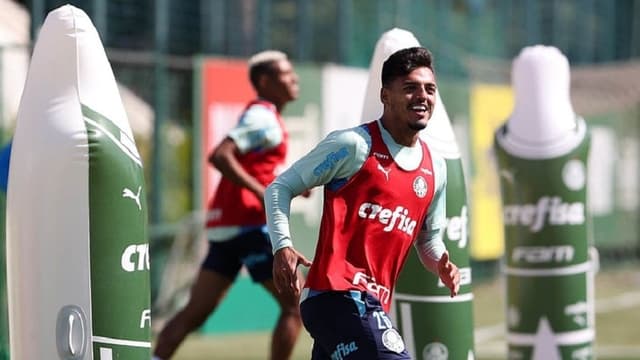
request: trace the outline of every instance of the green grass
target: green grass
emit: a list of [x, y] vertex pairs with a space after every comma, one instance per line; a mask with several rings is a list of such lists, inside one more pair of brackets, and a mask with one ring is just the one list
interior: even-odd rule
[[[596, 321], [596, 352], [598, 360], [619, 360], [640, 359], [640, 332], [637, 327], [640, 322], [640, 265], [634, 264], [601, 270], [596, 276], [596, 304], [597, 308]], [[266, 332], [211, 336], [191, 335], [179, 349], [174, 359], [179, 360], [208, 360], [212, 359], [239, 360], [267, 359], [270, 339], [270, 334]], [[501, 278], [474, 284], [474, 325], [476, 330], [504, 323], [504, 288]], [[476, 344], [476, 360], [491, 360], [506, 359], [506, 345], [503, 331], [494, 337]], [[307, 334], [303, 331], [294, 351], [293, 360], [309, 359], [312, 341]]]

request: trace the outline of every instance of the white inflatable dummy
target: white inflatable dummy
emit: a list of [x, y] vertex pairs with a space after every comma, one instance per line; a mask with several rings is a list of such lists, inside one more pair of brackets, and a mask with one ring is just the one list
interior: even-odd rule
[[7, 264], [11, 359], [150, 359], [149, 264], [146, 225], [146, 204], [141, 160], [118, 92], [114, 76], [97, 32], [87, 15], [80, 9], [67, 5], [49, 13], [38, 35], [18, 113], [12, 151], [7, 200]]
[[[594, 358], [594, 276], [597, 265], [597, 251], [590, 245], [591, 233], [589, 213], [587, 207], [587, 168], [590, 138], [585, 121], [574, 113], [570, 98], [570, 73], [568, 60], [557, 48], [537, 45], [524, 48], [514, 60], [512, 68], [512, 82], [515, 98], [514, 110], [504, 125], [496, 130], [494, 147], [499, 170], [505, 240], [505, 253], [502, 262], [506, 288], [507, 342], [509, 357], [537, 360], [556, 360], [574, 358]], [[570, 255], [540, 261], [538, 249], [565, 249]]]
[[570, 71], [568, 59], [556, 48], [551, 46], [537, 45], [523, 48], [518, 56], [513, 60], [512, 71], [512, 83], [515, 99], [514, 109], [506, 124], [496, 137], [497, 141], [511, 154], [531, 159], [553, 157], [565, 153], [579, 144], [585, 136], [586, 125], [583, 119], [575, 114], [570, 100]]

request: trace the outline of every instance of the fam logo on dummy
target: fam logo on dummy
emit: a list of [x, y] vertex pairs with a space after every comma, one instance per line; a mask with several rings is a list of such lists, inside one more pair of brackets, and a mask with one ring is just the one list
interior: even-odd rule
[[[450, 358], [461, 359], [474, 359], [474, 353], [471, 278], [468, 245], [466, 190], [460, 153], [446, 109], [437, 90], [436, 95], [436, 104], [426, 129], [420, 132], [420, 136], [427, 144], [431, 152], [444, 158], [447, 165], [446, 213], [447, 219], [447, 226], [443, 240], [450, 255], [451, 260], [458, 265], [461, 276], [460, 292], [455, 298], [451, 298], [447, 290], [437, 276], [425, 271], [417, 255], [413, 251], [409, 253], [405, 266], [400, 275], [396, 286], [392, 316], [400, 315], [397, 322], [408, 351], [413, 358], [418, 358], [419, 354], [434, 354], [434, 344], [438, 344], [437, 350], [450, 354]], [[399, 50], [421, 45], [412, 33], [401, 29], [395, 28], [384, 33], [377, 42], [369, 70], [369, 77], [361, 120], [367, 122], [381, 117], [383, 110], [380, 98], [382, 64], [390, 55]], [[413, 188], [418, 197], [424, 196], [427, 190], [425, 178], [419, 176], [414, 180]], [[442, 314], [454, 314], [455, 320], [449, 319], [440, 321]], [[427, 169], [421, 169], [425, 177], [434, 175]], [[430, 355], [427, 359], [437, 359]]]
[[142, 164], [111, 68], [96, 30], [88, 16], [80, 9], [67, 4], [49, 13], [38, 35], [18, 113], [12, 148], [7, 205], [7, 267], [11, 357], [17, 359], [94, 359], [101, 360], [150, 358], [150, 298], [147, 232], [147, 211]]

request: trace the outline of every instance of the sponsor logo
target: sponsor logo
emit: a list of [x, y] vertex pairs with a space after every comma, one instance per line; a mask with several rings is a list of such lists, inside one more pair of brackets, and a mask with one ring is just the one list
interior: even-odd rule
[[569, 161], [563, 166], [562, 173], [562, 178], [564, 183], [568, 189], [575, 191], [582, 189], [585, 185], [586, 181], [586, 175], [585, 167], [582, 161], [575, 159]]
[[356, 272], [353, 278], [352, 283], [354, 285], [360, 285], [364, 286], [367, 290], [376, 296], [381, 303], [386, 304], [390, 301], [391, 292], [390, 289], [382, 285], [376, 283], [376, 279], [365, 274], [361, 272]]
[[387, 181], [389, 180], [389, 174], [391, 170], [392, 169], [386, 169], [380, 164], [378, 164], [377, 167], [377, 169], [381, 171], [384, 174]]
[[431, 175], [433, 174], [432, 171], [426, 168], [420, 168], [420, 171], [426, 175], [432, 176]]
[[400, 353], [405, 350], [405, 345], [401, 336], [395, 329], [391, 328], [384, 331], [382, 335], [382, 342], [385, 347], [390, 350], [396, 353]]
[[449, 353], [447, 347], [443, 344], [439, 342], [434, 342], [426, 345], [423, 351], [423, 360], [447, 360]]
[[593, 359], [595, 358], [593, 350], [591, 346], [586, 346], [581, 348], [580, 348], [573, 351], [571, 355], [571, 359], [574, 360], [586, 360]]
[[419, 198], [423, 198], [426, 196], [427, 192], [428, 189], [426, 180], [421, 176], [419, 176], [414, 179], [413, 185], [413, 189], [416, 194]]
[[125, 187], [122, 191], [122, 198], [129, 198], [135, 201], [136, 204], [139, 210], [141, 210], [141, 204], [140, 200], [141, 186], [139, 186], [137, 192], [135, 193], [130, 189]]
[[[469, 267], [462, 267], [464, 268], [459, 268], [460, 281], [459, 285], [462, 286], [471, 284], [472, 280], [472, 269]], [[441, 287], [446, 287], [445, 286], [441, 279], [438, 279], [437, 287]]]
[[582, 301], [574, 304], [567, 305], [564, 309], [564, 314], [571, 317], [575, 323], [584, 328], [587, 324], [587, 315], [589, 311], [589, 306], [586, 301]]
[[373, 153], [375, 157], [382, 159], [389, 159], [389, 155], [380, 153], [379, 152], [375, 152]]
[[148, 244], [133, 244], [126, 247], [121, 257], [121, 266], [123, 270], [127, 272], [141, 271], [150, 270], [149, 257], [149, 249]]
[[550, 226], [571, 225], [579, 225], [585, 223], [585, 204], [580, 202], [568, 203], [563, 202], [559, 196], [550, 197], [548, 196], [542, 196], [536, 204], [519, 204], [505, 205], [503, 213], [505, 226], [516, 226], [518, 225], [528, 227], [532, 233], [541, 231], [547, 222]]
[[151, 313], [150, 309], [144, 309], [141, 314], [140, 323], [140, 328], [144, 328], [151, 325]]
[[468, 237], [467, 230], [468, 222], [467, 207], [468, 206], [464, 205], [461, 210], [460, 216], [453, 216], [447, 219], [446, 232], [446, 236], [448, 240], [453, 241], [458, 241], [458, 248], [465, 248], [468, 242]]
[[417, 225], [417, 221], [409, 217], [409, 210], [401, 206], [398, 206], [393, 210], [385, 208], [381, 205], [370, 203], [364, 203], [360, 205], [358, 212], [358, 216], [363, 219], [378, 220], [381, 224], [386, 225], [382, 231], [389, 232], [395, 228], [412, 236]]
[[328, 154], [324, 161], [321, 162], [318, 166], [314, 168], [313, 173], [316, 176], [320, 176], [325, 172], [330, 170], [341, 160], [349, 156], [349, 152], [346, 147], [341, 147], [338, 151], [332, 152]]
[[358, 348], [355, 342], [356, 341], [354, 341], [347, 343], [348, 344], [342, 343], [338, 344], [336, 348], [332, 354], [331, 355], [331, 360], [341, 360], [343, 359], [350, 354], [358, 350]]
[[509, 326], [509, 327], [514, 328], [519, 326], [520, 325], [521, 317], [520, 311], [516, 306], [512, 305], [508, 307], [507, 314], [507, 322]]
[[519, 246], [514, 248], [512, 252], [512, 261], [517, 262], [522, 261], [533, 264], [545, 263], [556, 262], [554, 263], [570, 262], [573, 260], [575, 252], [574, 247], [569, 245], [563, 245], [559, 246]]

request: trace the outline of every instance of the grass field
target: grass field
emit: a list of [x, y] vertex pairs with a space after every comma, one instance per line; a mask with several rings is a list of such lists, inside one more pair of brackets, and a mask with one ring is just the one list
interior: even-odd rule
[[[617, 265], [600, 271], [596, 276], [596, 352], [598, 360], [619, 360], [640, 359], [640, 264]], [[477, 360], [491, 360], [506, 359], [506, 344], [504, 336], [504, 304], [502, 279], [497, 279], [474, 284], [474, 320]], [[191, 335], [181, 347], [174, 358], [178, 360], [204, 360], [219, 359], [228, 360], [237, 359], [248, 360], [267, 359], [270, 337], [270, 333], [245, 333], [221, 336], [209, 336]], [[295, 348], [294, 360], [310, 359], [311, 340], [304, 331]]]

